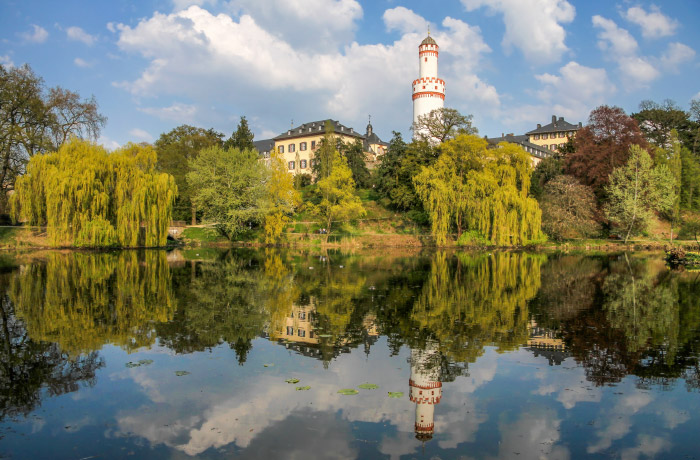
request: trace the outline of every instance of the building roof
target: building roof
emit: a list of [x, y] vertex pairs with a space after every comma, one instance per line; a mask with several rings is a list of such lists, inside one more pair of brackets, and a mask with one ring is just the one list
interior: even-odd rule
[[548, 124], [544, 126], [538, 124], [536, 129], [528, 132], [527, 131], [526, 135], [538, 134], [555, 132], [566, 131], [574, 131], [580, 129], [582, 126], [582, 124], [575, 125], [565, 121], [563, 117], [557, 118], [554, 114], [552, 117], [552, 123]]
[[389, 144], [383, 141], [378, 137], [376, 133], [372, 132], [370, 135], [365, 137], [365, 142], [368, 144], [378, 144], [384, 146], [388, 146]]
[[533, 156], [540, 158], [545, 158], [555, 156], [556, 153], [548, 148], [532, 143], [528, 141], [528, 135], [518, 135], [508, 134], [500, 137], [492, 138], [487, 137], [485, 138], [490, 145], [495, 146], [501, 142], [507, 142], [519, 145], [528, 153]]
[[350, 127], [344, 126], [336, 120], [321, 120], [307, 123], [295, 127], [273, 138], [274, 141], [277, 141], [307, 136], [315, 134], [325, 134], [325, 122], [330, 121], [334, 130], [335, 134], [350, 136], [363, 140], [364, 136]]
[[433, 45], [437, 45], [437, 44], [433, 38], [429, 35], [421, 42], [420, 46], [421, 45], [426, 45], [428, 44]]
[[258, 153], [261, 154], [269, 152], [274, 148], [274, 140], [272, 139], [263, 139], [265, 140], [254, 141], [253, 144]]

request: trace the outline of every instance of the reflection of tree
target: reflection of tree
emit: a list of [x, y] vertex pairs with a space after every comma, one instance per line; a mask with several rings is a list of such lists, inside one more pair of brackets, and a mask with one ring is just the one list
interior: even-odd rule
[[184, 278], [175, 277], [175, 291], [180, 304], [171, 323], [160, 324], [156, 327], [162, 344], [169, 347], [179, 353], [189, 353], [217, 346], [225, 342], [235, 351], [240, 364], [244, 363], [251, 346], [251, 341], [262, 333], [268, 316], [262, 307], [263, 288], [268, 280], [260, 271], [259, 263], [254, 254], [247, 251], [238, 254], [229, 253], [215, 263], [201, 263], [196, 266], [194, 278], [183, 272]]
[[168, 321], [172, 315], [173, 305], [170, 277], [170, 272], [164, 251], [147, 251], [141, 255], [134, 251], [124, 251], [117, 253], [49, 253], [45, 263], [34, 263], [26, 265], [11, 279], [10, 295], [18, 314], [25, 322], [32, 339], [59, 343], [62, 349], [73, 355], [84, 353], [99, 349], [104, 344], [110, 342], [130, 350], [152, 344], [155, 338], [152, 332], [152, 323]]
[[[40, 405], [43, 388], [50, 397], [78, 390], [80, 382], [92, 386], [95, 380], [95, 372], [105, 364], [95, 351], [73, 357], [62, 351], [58, 344], [41, 341], [31, 337], [22, 321], [15, 316], [14, 307], [8, 296], [4, 294], [0, 299], [0, 420], [21, 414], [26, 415]], [[8, 282], [7, 275], [1, 275], [0, 284], [5, 290]]]
[[521, 253], [501, 252], [485, 255], [473, 255], [461, 253], [454, 257], [448, 257], [443, 251], [433, 257], [431, 273], [411, 313], [411, 318], [415, 325], [437, 339], [442, 352], [457, 361], [474, 362], [483, 352], [484, 346], [493, 345], [502, 350], [512, 349], [527, 342], [528, 301], [535, 296], [540, 286], [540, 268], [546, 257]]

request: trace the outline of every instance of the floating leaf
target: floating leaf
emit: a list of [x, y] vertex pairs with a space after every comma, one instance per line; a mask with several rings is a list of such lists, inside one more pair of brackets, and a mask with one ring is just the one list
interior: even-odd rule
[[404, 394], [403, 392], [388, 392], [388, 396], [391, 398], [402, 398]]
[[299, 379], [293, 378], [285, 380], [286, 383], [291, 384], [295, 384], [299, 382]]
[[264, 367], [273, 367], [274, 365], [274, 363], [267, 363], [269, 364], [264, 364]]
[[375, 384], [365, 383], [358, 386], [361, 389], [373, 390], [379, 388], [379, 386]]
[[132, 362], [127, 362], [126, 364], [125, 362], [125, 367], [129, 368], [133, 368], [141, 366], [140, 365], [140, 364]]
[[178, 376], [185, 376], [190, 374], [190, 372], [186, 371], [175, 371], [175, 375]]
[[358, 390], [354, 389], [342, 389], [337, 392], [337, 393], [345, 395], [355, 395], [359, 393]]
[[308, 386], [303, 386], [301, 387], [296, 387], [296, 391], [305, 391], [310, 389], [312, 387]]
[[140, 365], [149, 365], [153, 363], [153, 360], [149, 359], [142, 359], [144, 360], [139, 360], [138, 363]]

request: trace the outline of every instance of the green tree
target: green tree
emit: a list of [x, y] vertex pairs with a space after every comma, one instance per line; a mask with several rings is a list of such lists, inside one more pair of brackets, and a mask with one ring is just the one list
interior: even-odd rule
[[312, 173], [315, 178], [316, 182], [329, 176], [332, 168], [334, 156], [337, 151], [338, 146], [340, 142], [334, 134], [334, 129], [332, 123], [328, 120], [325, 121], [325, 132], [323, 137], [319, 143], [317, 149], [314, 153], [314, 157], [312, 161]]
[[578, 238], [595, 236], [601, 228], [596, 219], [596, 213], [597, 209], [595, 196], [591, 187], [580, 184], [576, 178], [566, 175], [560, 175], [548, 183], [544, 188], [541, 200], [539, 202], [542, 212], [542, 228], [549, 237], [558, 240], [569, 238]]
[[318, 189], [321, 198], [319, 203], [314, 207], [313, 212], [324, 220], [328, 234], [330, 233], [333, 221], [349, 220], [364, 216], [366, 212], [359, 197], [355, 193], [355, 186], [351, 171], [347, 164], [347, 160], [334, 150], [332, 165], [330, 175], [317, 181]]
[[64, 144], [57, 152], [32, 157], [27, 167], [27, 173], [18, 179], [12, 202], [15, 217], [26, 219], [30, 225], [46, 225], [49, 239], [52, 245], [73, 244], [80, 246], [118, 246], [127, 247], [165, 245], [171, 220], [172, 208], [177, 192], [173, 176], [155, 171], [156, 153], [150, 146], [130, 144], [115, 152], [109, 154], [101, 147], [85, 141], [74, 139]]
[[694, 136], [697, 128], [690, 118], [690, 114], [679, 107], [674, 101], [668, 99], [660, 104], [650, 100], [643, 100], [639, 106], [640, 112], [631, 115], [637, 121], [641, 129], [650, 143], [658, 147], [666, 149], [672, 148], [673, 140], [672, 131], [676, 131], [676, 139], [680, 141], [683, 146], [692, 148]]
[[630, 148], [630, 158], [625, 165], [614, 170], [610, 177], [606, 190], [609, 197], [609, 201], [604, 208], [606, 216], [613, 224], [621, 228], [625, 235], [625, 244], [629, 237], [647, 230], [654, 216], [654, 211], [667, 212], [671, 209], [675, 200], [673, 185], [673, 177], [669, 169], [664, 165], [653, 167], [652, 160], [648, 153], [641, 147], [634, 145]]
[[536, 200], [528, 196], [532, 166], [528, 154], [519, 147], [509, 143], [502, 143], [496, 148], [489, 149], [487, 141], [476, 136], [460, 135], [455, 139], [444, 143], [441, 147], [441, 155], [433, 166], [422, 168], [420, 173], [413, 179], [417, 192], [430, 216], [433, 234], [438, 244], [445, 244], [450, 233], [456, 228], [458, 238], [464, 230], [474, 231], [495, 245], [501, 246], [526, 244], [541, 237], [541, 212]]
[[207, 130], [187, 125], [181, 125], [166, 133], [161, 134], [155, 145], [158, 160], [157, 167], [160, 171], [170, 174], [174, 177], [179, 193], [178, 197], [175, 203], [173, 214], [173, 219], [184, 220], [190, 219], [192, 225], [196, 225], [196, 209], [192, 204], [192, 191], [187, 183], [186, 176], [189, 171], [189, 162], [195, 158], [203, 148], [222, 145], [222, 134], [212, 129]]
[[419, 116], [417, 121], [413, 124], [412, 129], [417, 138], [432, 143], [441, 143], [462, 134], [478, 134], [477, 128], [472, 126], [472, 115], [463, 115], [455, 109], [449, 108], [440, 108], [431, 111], [427, 114]]
[[199, 155], [190, 162], [190, 171], [187, 175], [187, 181], [193, 192], [192, 201], [195, 206], [203, 211], [203, 219], [214, 224], [219, 231], [229, 239], [234, 239], [250, 226], [262, 222], [266, 213], [267, 187], [269, 179], [269, 171], [265, 164], [259, 161], [257, 152], [251, 149], [243, 150], [231, 148], [210, 147], [201, 151]]
[[237, 148], [240, 150], [254, 149], [253, 138], [254, 140], [254, 134], [250, 131], [246, 117], [242, 116], [236, 131], [234, 131], [229, 139], [225, 141], [223, 146], [227, 149], [232, 148]]
[[531, 182], [530, 194], [539, 201], [543, 198], [544, 187], [550, 182], [563, 174], [564, 164], [563, 160], [561, 158], [552, 156], [554, 157], [548, 157], [539, 162], [532, 173]]
[[692, 154], [690, 150], [685, 147], [681, 149], [681, 173], [680, 204], [681, 208], [689, 210], [700, 211], [700, 162], [698, 158]]
[[365, 154], [361, 140], [357, 140], [353, 143], [349, 144], [343, 143], [340, 148], [340, 152], [346, 159], [352, 173], [353, 179], [357, 188], [366, 188], [370, 186], [370, 173], [365, 162]]
[[267, 186], [268, 195], [267, 200], [268, 211], [264, 219], [264, 223], [265, 243], [270, 244], [278, 242], [284, 229], [295, 209], [301, 202], [301, 196], [294, 186], [294, 179], [288, 171], [283, 158], [275, 148], [271, 152], [269, 167], [270, 171], [269, 182]]
[[377, 189], [388, 200], [392, 208], [404, 211], [415, 209], [422, 210], [422, 204], [416, 193], [413, 181], [413, 177], [418, 174], [423, 166], [429, 166], [436, 161], [435, 149], [426, 141], [415, 141], [408, 144], [404, 142], [400, 133], [394, 131], [394, 136], [390, 142], [387, 152], [381, 158], [381, 162], [377, 169]]

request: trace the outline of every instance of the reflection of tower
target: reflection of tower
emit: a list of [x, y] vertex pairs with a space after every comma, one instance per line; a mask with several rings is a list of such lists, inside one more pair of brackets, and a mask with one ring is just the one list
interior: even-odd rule
[[434, 431], [434, 406], [440, 402], [442, 391], [442, 384], [440, 380], [440, 365], [441, 359], [437, 342], [428, 342], [424, 349], [412, 349], [411, 356], [410, 400], [416, 403], [416, 411], [415, 428], [416, 438], [422, 441], [426, 441], [432, 439]]

